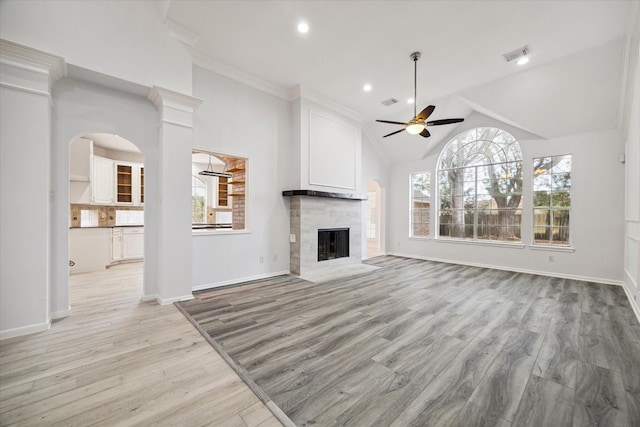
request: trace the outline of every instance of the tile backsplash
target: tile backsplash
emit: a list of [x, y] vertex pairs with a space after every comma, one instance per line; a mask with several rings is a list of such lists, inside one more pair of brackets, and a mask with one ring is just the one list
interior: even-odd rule
[[[118, 225], [143, 225], [143, 207], [109, 206], [105, 206], [78, 204], [70, 204], [70, 227], [108, 227]], [[129, 211], [132, 213], [120, 213], [118, 218], [123, 220], [116, 224], [117, 211]]]

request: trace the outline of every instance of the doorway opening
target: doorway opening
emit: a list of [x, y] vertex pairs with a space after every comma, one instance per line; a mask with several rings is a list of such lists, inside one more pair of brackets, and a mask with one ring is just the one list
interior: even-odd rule
[[142, 279], [144, 258], [144, 217], [145, 183], [144, 155], [132, 142], [117, 135], [104, 133], [88, 133], [71, 140], [69, 150], [69, 264], [70, 286], [79, 281], [71, 280], [71, 276], [82, 273], [101, 272], [125, 263], [128, 271], [138, 270]]

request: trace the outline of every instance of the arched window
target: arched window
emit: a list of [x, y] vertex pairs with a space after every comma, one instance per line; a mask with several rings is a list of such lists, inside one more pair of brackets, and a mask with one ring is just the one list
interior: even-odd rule
[[192, 176], [192, 223], [206, 223], [206, 210], [207, 202], [206, 204], [207, 187], [205, 182], [196, 176]]
[[438, 237], [445, 238], [471, 240], [508, 242], [512, 243], [521, 242], [522, 184], [522, 156], [518, 142], [512, 135], [499, 128], [486, 128], [471, 129], [455, 137], [443, 149], [438, 164], [439, 205], [438, 210], [439, 224]]

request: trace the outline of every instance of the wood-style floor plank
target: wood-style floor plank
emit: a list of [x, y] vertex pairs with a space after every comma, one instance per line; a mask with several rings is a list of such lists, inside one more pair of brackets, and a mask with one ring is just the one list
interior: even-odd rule
[[142, 284], [142, 264], [126, 264], [100, 272], [71, 275], [70, 298], [72, 316], [53, 322], [49, 331], [0, 341], [0, 425], [61, 425], [65, 426], [114, 425], [198, 425], [278, 426], [282, 425], [225, 361], [193, 327], [174, 305], [162, 306], [152, 302], [141, 302]]
[[620, 287], [564, 279], [387, 256], [366, 261], [378, 270], [314, 284], [292, 276], [281, 276], [234, 287], [197, 292], [195, 300], [179, 303], [187, 315], [236, 362], [240, 370], [298, 426], [573, 426], [603, 423], [610, 425], [640, 425], [640, 367], [640, 328]]

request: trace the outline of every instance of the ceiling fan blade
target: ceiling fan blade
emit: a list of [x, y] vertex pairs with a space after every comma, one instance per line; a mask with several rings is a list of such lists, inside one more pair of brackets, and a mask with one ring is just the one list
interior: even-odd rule
[[426, 128], [424, 129], [420, 132], [420, 135], [426, 138], [427, 138], [431, 135], [429, 131]]
[[453, 118], [451, 119], [447, 119], [437, 120], [431, 121], [426, 123], [426, 126], [431, 126], [444, 125], [462, 122], [465, 119], [461, 118]]
[[425, 120], [432, 114], [435, 109], [435, 106], [431, 105], [429, 105], [429, 106], [422, 110], [416, 117], [416, 119], [421, 120]]
[[385, 138], [404, 131], [406, 129], [402, 129], [397, 131], [396, 131], [383, 136], [383, 138]]
[[408, 123], [394, 121], [380, 120], [376, 120], [377, 122], [393, 124], [403, 125], [406, 126], [407, 124]]

